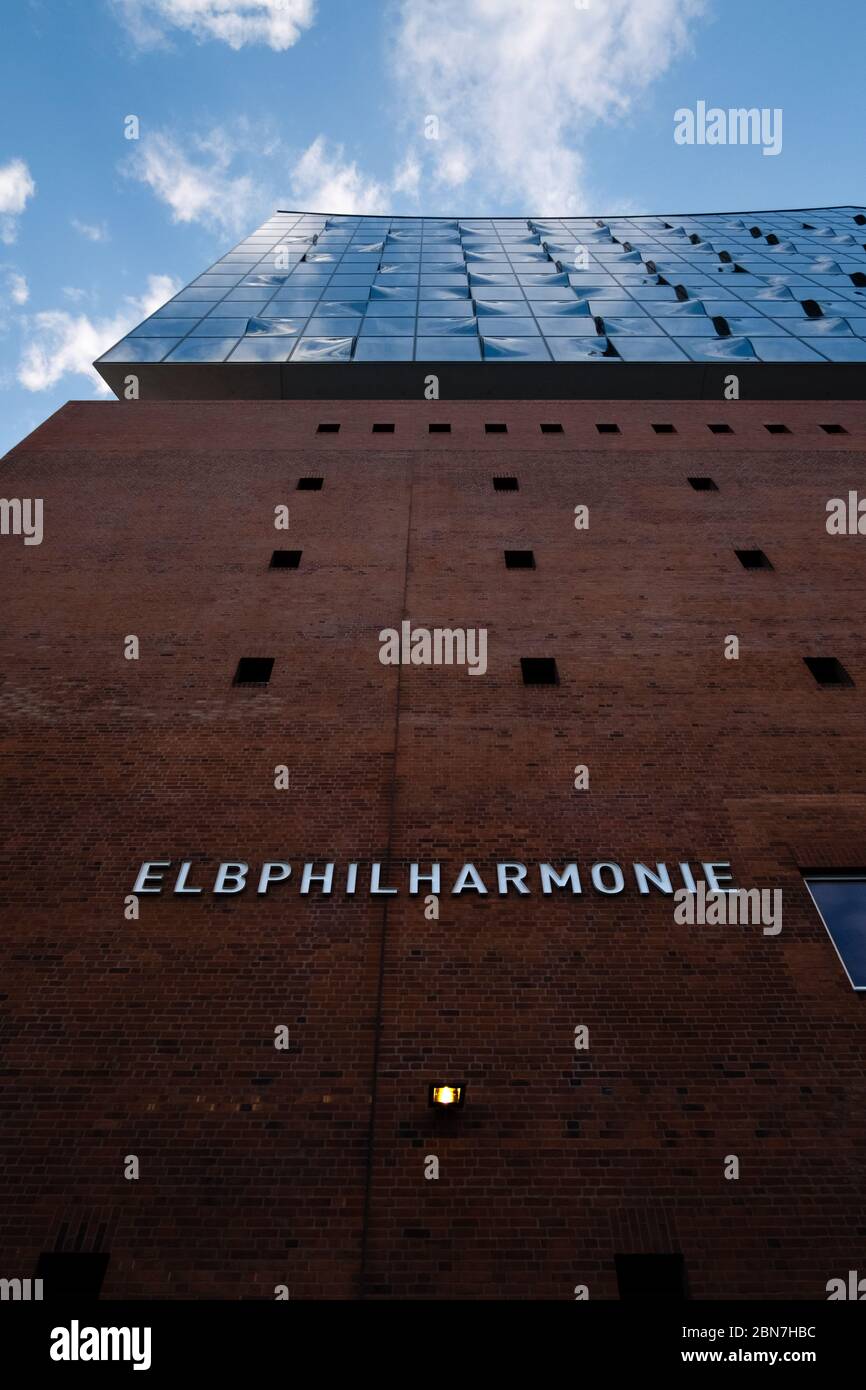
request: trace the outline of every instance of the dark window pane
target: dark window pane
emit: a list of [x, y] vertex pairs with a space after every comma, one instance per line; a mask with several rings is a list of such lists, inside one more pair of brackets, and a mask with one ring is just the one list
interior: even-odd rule
[[835, 879], [806, 876], [807, 887], [853, 987], [858, 990], [866, 990], [866, 873], [861, 877]]

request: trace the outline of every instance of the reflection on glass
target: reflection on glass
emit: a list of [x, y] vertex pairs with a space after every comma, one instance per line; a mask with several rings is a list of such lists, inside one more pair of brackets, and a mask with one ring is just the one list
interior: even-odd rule
[[166, 360], [173, 362], [222, 362], [238, 340], [234, 338], [202, 337], [188, 337], [181, 342], [170, 354]]
[[866, 989], [866, 877], [831, 880], [808, 876], [806, 880], [807, 887], [853, 987], [859, 990]]
[[350, 336], [343, 338], [300, 338], [292, 354], [292, 361], [350, 361], [353, 340]]
[[[615, 344], [627, 361], [866, 362], [866, 252], [860, 208], [683, 217], [552, 218], [405, 218], [277, 212], [111, 349], [104, 361], [207, 361], [217, 358], [223, 341], [302, 338], [290, 360], [345, 360], [355, 340], [355, 360], [421, 360], [425, 350], [459, 353], [453, 360], [584, 360], [600, 352], [594, 338]], [[724, 316], [731, 335], [721, 339], [711, 322]], [[243, 360], [242, 343], [230, 360]]]

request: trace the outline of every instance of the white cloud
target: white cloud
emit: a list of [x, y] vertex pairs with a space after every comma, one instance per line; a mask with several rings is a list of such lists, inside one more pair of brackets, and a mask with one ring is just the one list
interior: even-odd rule
[[401, 193], [414, 200], [418, 198], [422, 170], [420, 161], [415, 153], [410, 150], [403, 162], [395, 171], [392, 183], [392, 190], [396, 193]]
[[183, 149], [173, 135], [164, 131], [145, 136], [125, 167], [125, 172], [147, 185], [171, 210], [173, 222], [199, 223], [220, 234], [239, 235], [248, 230], [252, 222], [265, 213], [270, 204], [260, 182], [249, 173], [232, 174], [231, 167], [238, 152], [248, 153], [243, 142], [223, 129], [217, 128], [207, 136], [193, 138], [191, 153]]
[[114, 7], [136, 43], [143, 48], [165, 45], [168, 30], [186, 31], [198, 41], [218, 40], [237, 50], [248, 44], [263, 44], [275, 51], [284, 51], [295, 44], [303, 31], [312, 25], [315, 15], [315, 0], [114, 0]]
[[79, 234], [85, 238], [95, 242], [103, 242], [109, 240], [109, 234], [105, 223], [97, 224], [88, 224], [74, 217], [70, 219], [70, 224]]
[[343, 146], [335, 146], [330, 151], [324, 136], [318, 136], [304, 152], [291, 171], [291, 186], [292, 200], [299, 208], [325, 212], [373, 214], [388, 211], [388, 190], [384, 185], [363, 175], [355, 162], [345, 161]]
[[26, 303], [29, 297], [29, 289], [27, 281], [24, 275], [14, 271], [8, 271], [7, 278], [10, 299], [13, 303], [20, 306]]
[[167, 275], [150, 275], [144, 294], [140, 297], [127, 296], [122, 306], [112, 318], [92, 319], [84, 314], [73, 314], [66, 310], [41, 311], [27, 322], [26, 339], [17, 373], [18, 382], [29, 391], [41, 391], [53, 385], [67, 374], [85, 375], [102, 394], [109, 394], [108, 389], [91, 365], [93, 361], [180, 289], [180, 282]]
[[[583, 143], [596, 125], [626, 118], [644, 92], [688, 46], [690, 22], [704, 14], [704, 0], [590, 0], [585, 10], [566, 0], [401, 0], [398, 29], [393, 46], [394, 68], [412, 128], [419, 133], [415, 149], [429, 166], [434, 184], [451, 191], [473, 182], [474, 205], [479, 193], [500, 204], [503, 197], [520, 201], [528, 213], [553, 215], [586, 211]], [[439, 140], [422, 139], [424, 117], [438, 116]]]
[[[269, 127], [238, 121], [231, 128], [217, 127], [182, 144], [174, 134], [162, 130], [145, 137], [130, 155], [123, 171], [148, 186], [170, 209], [174, 222], [200, 224], [223, 237], [245, 236], [279, 205], [338, 213], [370, 213], [387, 211], [392, 190], [406, 191], [417, 185], [419, 166], [411, 154], [390, 184], [368, 176], [346, 154], [342, 145], [332, 145], [320, 134], [293, 162], [283, 144]], [[289, 183], [289, 191], [279, 195], [280, 181]]]
[[24, 211], [27, 201], [36, 192], [36, 186], [26, 163], [21, 158], [14, 158], [4, 165], [0, 165], [0, 240], [7, 244], [14, 242], [17, 234], [16, 218]]
[[75, 287], [64, 287], [62, 291], [63, 295], [73, 302], [79, 302], [87, 297], [87, 292], [83, 289]]

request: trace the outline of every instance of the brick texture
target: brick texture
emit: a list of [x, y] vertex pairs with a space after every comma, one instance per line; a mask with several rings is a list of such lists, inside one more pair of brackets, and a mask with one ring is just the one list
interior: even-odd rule
[[[826, 500], [865, 486], [866, 407], [860, 403], [284, 402], [69, 403], [1, 462], [2, 496], [44, 498], [44, 544], [1, 537], [0, 766], [2, 777], [0, 996], [0, 1230], [5, 1276], [32, 1274], [40, 1251], [99, 1244], [111, 1254], [103, 1297], [268, 1298], [284, 1283], [293, 1298], [539, 1298], [616, 1298], [615, 1253], [682, 1250], [694, 1298], [822, 1298], [827, 1280], [863, 1266], [865, 1242], [866, 1017], [802, 885], [802, 866], [866, 866], [866, 538], [826, 534]], [[140, 921], [124, 920], [124, 903], [142, 859], [193, 860], [192, 881], [210, 882], [219, 859], [384, 862], [404, 889], [394, 898], [300, 896], [295, 882], [264, 897], [142, 898]], [[587, 866], [600, 860], [731, 860], [738, 885], [784, 889], [784, 928], [677, 926], [669, 898], [594, 894]], [[438, 921], [404, 891], [408, 862], [441, 859], [447, 880], [469, 859], [489, 881], [497, 859], [581, 863], [583, 896], [441, 896]], [[380, 665], [378, 632], [408, 618], [416, 626], [487, 628], [489, 671]], [[804, 655], [838, 656], [856, 686], [822, 690], [802, 663]], [[468, 1081], [465, 1107], [443, 1115], [427, 1107], [433, 1079]], [[268, 687], [232, 685], [239, 656], [276, 658]], [[559, 686], [523, 687], [522, 656], [555, 656]], [[763, 548], [775, 569], [745, 572], [734, 548]], [[533, 549], [537, 569], [505, 571], [504, 549]], [[268, 569], [274, 548], [302, 549], [298, 570]], [[519, 492], [494, 493], [493, 474], [516, 474]], [[711, 475], [720, 491], [695, 493], [687, 476]], [[575, 765], [589, 766], [590, 790], [573, 789]], [[322, 491], [297, 491], [302, 475], [323, 476]], [[574, 530], [575, 505], [589, 506], [589, 530]], [[140, 660], [123, 659], [126, 635], [139, 637]], [[290, 507], [289, 531], [273, 529], [277, 505]], [[723, 659], [727, 635], [739, 636], [740, 660]], [[574, 1051], [577, 1024], [589, 1027], [589, 1051]], [[273, 1048], [277, 1026], [289, 1026], [290, 1051]], [[740, 1181], [722, 1175], [729, 1154], [740, 1157]], [[126, 1155], [139, 1157], [140, 1180], [124, 1179]], [[278, 764], [289, 767], [289, 790], [273, 787]], [[439, 1181], [423, 1176], [429, 1155], [439, 1158]]]

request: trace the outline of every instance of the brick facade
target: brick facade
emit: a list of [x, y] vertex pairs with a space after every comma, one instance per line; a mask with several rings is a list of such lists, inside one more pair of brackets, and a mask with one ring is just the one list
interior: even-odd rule
[[[2, 461], [2, 496], [44, 498], [44, 543], [0, 538], [4, 614], [0, 673], [3, 901], [0, 1216], [5, 1274], [30, 1275], [42, 1250], [110, 1250], [103, 1297], [268, 1298], [283, 1283], [293, 1298], [574, 1298], [617, 1298], [616, 1253], [682, 1251], [693, 1298], [814, 1298], [866, 1258], [866, 1018], [800, 879], [802, 866], [866, 867], [866, 538], [827, 535], [826, 500], [865, 487], [866, 406], [858, 402], [70, 402]], [[300, 896], [296, 881], [264, 897], [142, 898], [140, 920], [125, 920], [124, 903], [143, 859], [193, 860], [192, 881], [206, 882], [218, 860], [383, 861], [402, 884], [409, 861], [442, 860], [448, 878], [468, 859], [488, 878], [496, 860], [580, 862], [583, 896], [441, 896], [439, 921], [425, 918], [424, 897]], [[737, 884], [784, 889], [784, 929], [679, 926], [664, 895], [600, 897], [586, 881], [592, 861], [731, 860]], [[401, 623], [488, 629], [488, 672], [380, 664], [378, 632]], [[805, 655], [838, 656], [855, 688], [821, 689], [802, 662]], [[467, 1081], [466, 1106], [448, 1114], [427, 1108], [427, 1084], [435, 1079]], [[555, 656], [559, 686], [523, 686], [520, 658]], [[232, 685], [241, 656], [276, 659], [267, 687]], [[774, 570], [746, 572], [734, 548], [763, 548]], [[533, 549], [536, 569], [506, 571], [503, 550]], [[272, 550], [301, 549], [298, 569], [269, 569]], [[497, 474], [516, 475], [519, 491], [494, 492]], [[726, 1155], [740, 1157], [740, 1181], [724, 1180]], [[719, 491], [693, 491], [691, 475], [711, 475]], [[289, 531], [274, 530], [274, 507], [289, 506]], [[575, 765], [589, 767], [589, 790], [573, 789]], [[574, 529], [575, 505], [589, 506], [589, 530]], [[728, 634], [740, 638], [740, 660], [723, 658]], [[324, 478], [321, 491], [296, 490], [305, 474]], [[274, 1049], [277, 1026], [289, 1027], [290, 1051]], [[137, 662], [122, 655], [128, 634], [141, 642]], [[579, 1024], [589, 1027], [589, 1051], [573, 1048]], [[427, 1156], [439, 1157], [439, 1181], [424, 1179]], [[274, 789], [276, 766], [289, 768], [289, 790]], [[123, 1178], [128, 1154], [140, 1161], [138, 1181]]]

